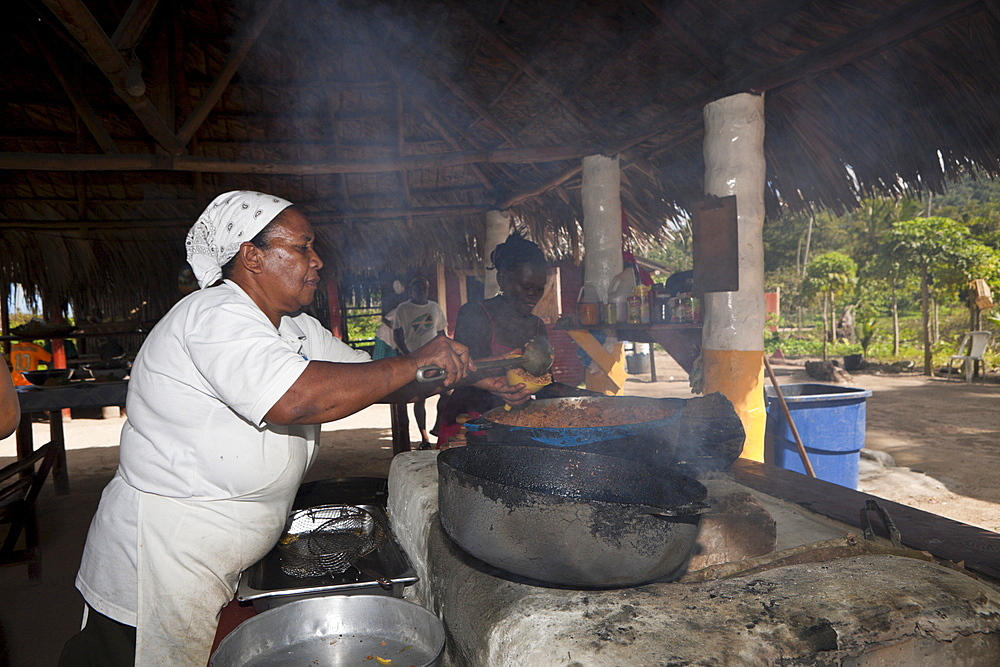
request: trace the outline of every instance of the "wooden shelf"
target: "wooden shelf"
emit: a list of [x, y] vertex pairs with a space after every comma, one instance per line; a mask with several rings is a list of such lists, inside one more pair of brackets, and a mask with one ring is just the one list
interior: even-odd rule
[[578, 326], [570, 329], [577, 331], [599, 331], [612, 332], [621, 340], [659, 344], [686, 372], [691, 373], [696, 359], [701, 355], [702, 324], [698, 323], [655, 323], [653, 324], [634, 324], [596, 325], [589, 327]]

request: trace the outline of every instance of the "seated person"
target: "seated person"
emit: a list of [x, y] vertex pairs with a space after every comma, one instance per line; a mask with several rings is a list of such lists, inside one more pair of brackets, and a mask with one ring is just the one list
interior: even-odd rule
[[15, 386], [27, 386], [32, 384], [22, 376], [22, 371], [36, 371], [41, 363], [50, 363], [53, 359], [52, 354], [37, 344], [27, 341], [23, 341], [12, 344], [11, 353], [12, 379]]

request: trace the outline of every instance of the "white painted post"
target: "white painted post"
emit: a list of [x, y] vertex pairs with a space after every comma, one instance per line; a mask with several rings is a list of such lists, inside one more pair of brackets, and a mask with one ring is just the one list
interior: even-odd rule
[[737, 197], [740, 288], [738, 292], [710, 293], [705, 295], [702, 361], [705, 393], [720, 391], [731, 400], [744, 425], [747, 436], [742, 456], [763, 462], [765, 415], [763, 391], [763, 341], [766, 312], [764, 297], [764, 263], [762, 233], [764, 217], [765, 158], [763, 149], [764, 131], [764, 95], [741, 93], [711, 103], [704, 108], [705, 133], [704, 148], [706, 194]]
[[620, 184], [620, 156], [591, 155], [583, 158], [582, 187], [584, 258], [584, 281], [594, 284], [605, 300], [612, 279], [623, 270], [622, 254]]

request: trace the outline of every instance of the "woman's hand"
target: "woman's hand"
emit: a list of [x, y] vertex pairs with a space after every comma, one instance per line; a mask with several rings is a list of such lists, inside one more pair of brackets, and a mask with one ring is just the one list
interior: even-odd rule
[[485, 378], [475, 383], [474, 386], [492, 393], [508, 404], [516, 406], [526, 403], [531, 397], [531, 392], [524, 383], [519, 383], [515, 385], [509, 385], [503, 375]]
[[442, 380], [445, 387], [453, 385], [476, 369], [468, 350], [465, 346], [443, 335], [439, 335], [423, 346], [407, 356], [414, 361], [418, 367], [434, 365], [443, 368], [447, 376]]

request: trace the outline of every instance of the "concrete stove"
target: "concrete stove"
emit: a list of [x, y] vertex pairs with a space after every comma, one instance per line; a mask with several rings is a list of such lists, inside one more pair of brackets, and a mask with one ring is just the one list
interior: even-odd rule
[[[1000, 664], [1000, 591], [961, 572], [916, 559], [882, 555], [868, 555], [781, 567], [743, 576], [692, 583], [658, 583], [616, 590], [580, 590], [548, 587], [505, 573], [468, 556], [444, 534], [437, 517], [437, 452], [406, 452], [394, 458], [389, 479], [389, 513], [394, 531], [413, 562], [421, 581], [407, 589], [407, 597], [438, 613], [448, 629], [447, 666], [494, 666], [561, 665], [566, 667], [640, 665], [991, 665]], [[724, 475], [706, 481], [712, 495], [729, 498], [729, 507], [705, 531], [705, 552], [691, 561], [695, 568], [750, 556], [772, 548], [780, 550], [843, 536], [858, 530], [734, 483]], [[750, 540], [726, 538], [742, 496], [751, 507], [758, 503], [774, 521], [770, 522], [752, 507], [746, 513]], [[719, 549], [730, 549], [726, 557], [711, 554]]]

